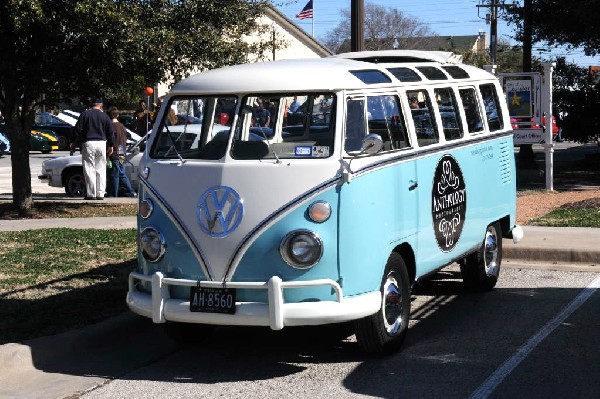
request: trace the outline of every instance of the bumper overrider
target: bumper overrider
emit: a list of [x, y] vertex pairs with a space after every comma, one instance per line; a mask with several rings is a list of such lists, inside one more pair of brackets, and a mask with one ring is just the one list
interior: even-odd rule
[[[336, 323], [363, 318], [378, 311], [382, 303], [382, 298], [379, 291], [372, 292], [350, 297], [344, 297], [341, 286], [333, 280], [327, 279], [285, 282], [275, 275], [266, 282], [226, 282], [226, 288], [268, 290], [268, 303], [250, 302], [237, 302], [234, 314], [191, 312], [189, 300], [171, 298], [169, 286], [181, 286], [190, 287], [199, 285], [208, 288], [222, 288], [225, 283], [216, 281], [202, 281], [168, 278], [158, 271], [150, 276], [134, 272], [129, 275], [129, 288], [126, 301], [130, 309], [137, 314], [151, 318], [154, 323], [163, 323], [167, 321], [219, 325], [268, 326], [275, 331], [287, 326], [317, 325]], [[325, 301], [290, 303], [284, 303], [284, 289], [295, 289], [316, 286], [329, 286], [336, 292], [336, 301]], [[137, 281], [151, 283], [152, 293], [145, 293], [137, 289]]]

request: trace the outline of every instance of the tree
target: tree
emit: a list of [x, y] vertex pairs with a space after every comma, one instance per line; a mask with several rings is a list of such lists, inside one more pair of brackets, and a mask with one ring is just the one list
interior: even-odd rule
[[600, 131], [600, 108], [600, 83], [595, 81], [586, 68], [581, 68], [574, 64], [566, 62], [564, 57], [560, 57], [556, 61], [553, 86], [553, 101], [564, 114], [562, 122], [563, 136], [567, 138], [583, 142], [587, 142]]
[[262, 54], [273, 45], [264, 41], [246, 42], [243, 37], [265, 31], [257, 19], [265, 2], [260, 0], [0, 0], [0, 53], [3, 57], [0, 67], [0, 111], [4, 118], [12, 150], [11, 154], [13, 202], [21, 214], [27, 214], [33, 205], [29, 161], [29, 135], [37, 106], [54, 104], [61, 98], [73, 96], [83, 98], [101, 95], [107, 98], [135, 96], [142, 87], [183, 77], [192, 70], [203, 70], [246, 61], [253, 54]]
[[[365, 37], [365, 50], [393, 49], [394, 40], [397, 40], [399, 49], [422, 48], [428, 41], [427, 37], [433, 35], [432, 31], [423, 23], [416, 19], [408, 17], [398, 9], [388, 8], [367, 2], [365, 9], [364, 33]], [[343, 9], [341, 23], [320, 40], [334, 53], [350, 51], [351, 23], [350, 17], [351, 13], [350, 9]]]
[[[583, 47], [586, 55], [595, 55], [600, 54], [600, 31], [597, 26], [600, 19], [600, 0], [581, 0], [577, 1], [567, 0], [532, 0], [532, 30], [533, 42], [545, 42], [551, 45], [562, 45], [572, 48]], [[517, 40], [523, 40], [524, 8], [519, 5], [507, 8], [506, 17], [507, 21], [517, 27]]]
[[[496, 58], [497, 71], [502, 73], [521, 72], [522, 70], [522, 52], [521, 48], [510, 45], [507, 41], [499, 41], [497, 44], [497, 60]], [[468, 50], [463, 51], [455, 50], [456, 53], [463, 56], [463, 62], [466, 64], [473, 65], [481, 68], [485, 65], [489, 65], [492, 63], [490, 53], [475, 52]]]

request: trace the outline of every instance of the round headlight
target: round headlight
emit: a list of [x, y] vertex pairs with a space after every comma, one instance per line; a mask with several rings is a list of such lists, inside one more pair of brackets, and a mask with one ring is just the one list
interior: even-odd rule
[[311, 220], [318, 223], [322, 223], [328, 220], [331, 215], [331, 206], [327, 202], [323, 201], [316, 201], [309, 206], [308, 211], [308, 215]]
[[283, 240], [280, 246], [280, 253], [285, 262], [292, 267], [300, 269], [306, 269], [315, 265], [321, 258], [323, 251], [322, 242], [317, 234], [308, 230], [296, 230], [288, 234]]
[[140, 236], [140, 244], [142, 253], [145, 259], [151, 262], [156, 262], [160, 260], [163, 256], [165, 251], [165, 241], [163, 236], [159, 231], [152, 227], [146, 227], [142, 232]]
[[148, 219], [151, 215], [153, 211], [153, 204], [151, 200], [149, 199], [145, 199], [140, 203], [139, 208], [139, 212], [143, 219]]

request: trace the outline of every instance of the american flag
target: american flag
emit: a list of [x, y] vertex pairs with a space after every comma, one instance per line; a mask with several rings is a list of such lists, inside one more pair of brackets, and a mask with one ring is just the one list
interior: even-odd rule
[[299, 19], [304, 19], [313, 18], [313, 0], [309, 0], [305, 7], [304, 7], [300, 13], [295, 16]]

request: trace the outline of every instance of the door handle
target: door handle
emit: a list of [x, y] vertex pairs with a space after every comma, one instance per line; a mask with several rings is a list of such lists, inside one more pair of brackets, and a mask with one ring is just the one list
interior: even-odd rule
[[413, 180], [410, 180], [409, 183], [409, 191], [411, 191], [415, 190], [418, 186], [418, 182]]

